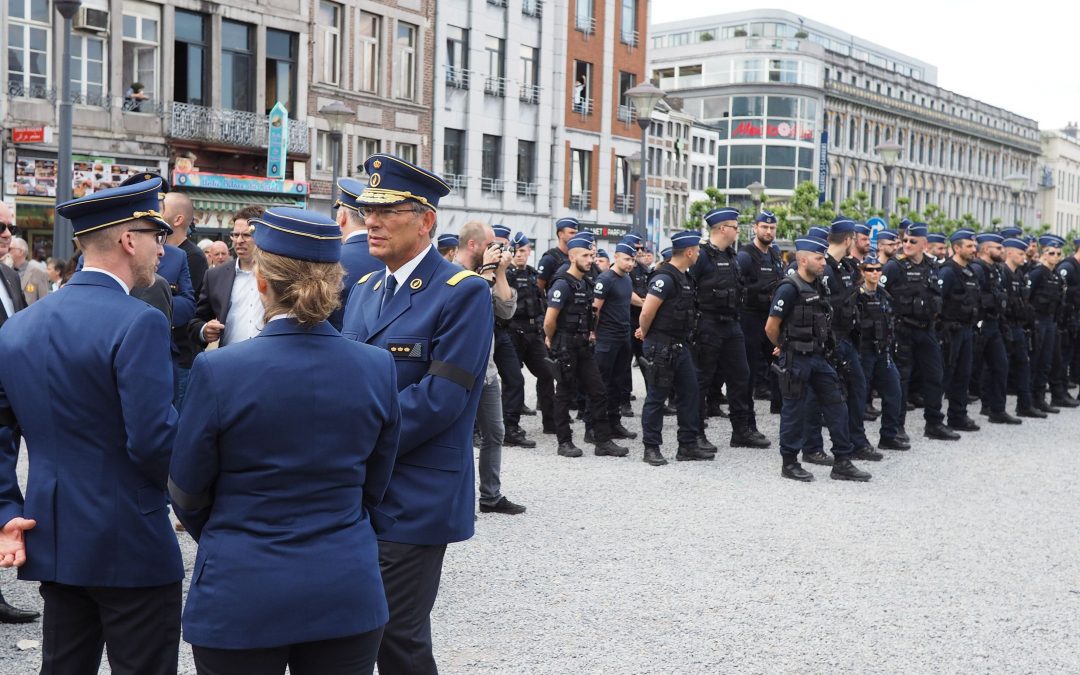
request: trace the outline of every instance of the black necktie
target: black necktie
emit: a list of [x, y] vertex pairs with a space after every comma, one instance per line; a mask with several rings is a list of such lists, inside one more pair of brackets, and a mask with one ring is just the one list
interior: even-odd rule
[[395, 276], [391, 275], [386, 278], [384, 288], [384, 292], [380, 309], [380, 317], [390, 302], [393, 296], [398, 282]]

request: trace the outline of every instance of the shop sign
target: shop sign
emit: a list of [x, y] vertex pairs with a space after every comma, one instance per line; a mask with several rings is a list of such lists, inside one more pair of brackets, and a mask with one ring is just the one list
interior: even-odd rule
[[43, 126], [37, 127], [12, 128], [12, 143], [46, 143], [51, 141], [51, 128]]
[[770, 123], [763, 125], [755, 122], [743, 121], [734, 127], [731, 138], [776, 138], [798, 140], [813, 140], [814, 136], [813, 130], [804, 128], [793, 122], [783, 122], [775, 124]]
[[[115, 187], [131, 176], [145, 172], [156, 173], [160, 171], [158, 165], [131, 164], [111, 158], [74, 155], [73, 160], [73, 198], [80, 198], [101, 190]], [[15, 194], [19, 196], [56, 197], [57, 163], [56, 159], [26, 158], [18, 158], [15, 167]]]
[[305, 197], [308, 193], [308, 185], [305, 181], [285, 180], [255, 176], [220, 174], [201, 172], [184, 172], [174, 171], [173, 178], [173, 186], [191, 189], [201, 189], [224, 190], [243, 192], [269, 193], [282, 194]]

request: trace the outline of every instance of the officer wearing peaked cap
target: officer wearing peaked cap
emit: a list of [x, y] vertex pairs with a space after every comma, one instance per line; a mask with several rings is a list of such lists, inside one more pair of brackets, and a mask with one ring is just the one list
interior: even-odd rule
[[780, 386], [783, 398], [780, 427], [780, 447], [783, 477], [804, 482], [813, 481], [815, 477], [798, 463], [798, 455], [806, 439], [809, 391], [814, 393], [831, 436], [835, 456], [831, 477], [838, 480], [869, 481], [870, 474], [859, 469], [852, 463], [853, 446], [850, 437], [842, 382], [827, 358], [835, 344], [830, 321], [830, 306], [825, 297], [827, 292], [821, 281], [826, 265], [827, 242], [808, 237], [796, 240], [797, 272], [780, 282], [775, 292], [765, 330], [779, 353]]
[[340, 262], [345, 271], [340, 308], [334, 311], [329, 320], [332, 325], [340, 330], [349, 291], [363, 275], [381, 268], [383, 264], [369, 253], [367, 227], [356, 200], [364, 188], [364, 184], [356, 179], [346, 177], [338, 180], [339, 196], [337, 203], [336, 222], [341, 232], [343, 245], [341, 251]]
[[274, 660], [293, 671], [331, 675], [372, 671], [388, 610], [379, 565], [377, 533], [390, 523], [380, 509], [397, 453], [400, 417], [393, 356], [385, 350], [343, 338], [326, 320], [340, 297], [342, 244], [339, 225], [326, 216], [295, 208], [273, 208], [253, 220], [257, 282], [267, 324], [254, 339], [201, 355], [194, 361], [188, 402], [180, 419], [170, 470], [170, 492], [177, 515], [199, 546], [182, 625], [200, 672], [269, 673], [266, 663]]
[[392, 155], [374, 154], [364, 162], [369, 181], [356, 200], [368, 227], [369, 250], [386, 268], [362, 276], [350, 293], [341, 330], [344, 336], [387, 349], [395, 359], [402, 419], [398, 458], [381, 508], [397, 521], [379, 534], [380, 562], [390, 613], [378, 659], [380, 673], [435, 673], [436, 667], [431, 647], [430, 612], [436, 598], [446, 544], [472, 537], [475, 498], [472, 434], [492, 341], [493, 321], [490, 288], [482, 278], [443, 259], [433, 245], [439, 200], [451, 190], [440, 177]]
[[159, 214], [160, 177], [59, 204], [56, 213], [71, 220], [74, 234], [84, 254], [84, 267], [61, 289], [8, 319], [0, 332], [0, 424], [20, 427], [27, 444], [31, 469], [25, 501], [19, 488], [13, 460], [0, 471], [0, 523], [6, 551], [20, 548], [10, 532], [25, 531], [25, 548], [0, 561], [3, 566], [20, 565], [20, 578], [41, 581], [46, 629], [42, 647], [42, 672], [96, 672], [105, 642], [112, 663], [127, 664], [131, 673], [176, 673], [183, 565], [166, 506], [165, 491], [177, 415], [171, 404], [173, 398], [170, 324], [161, 312], [128, 295], [131, 288], [152, 285], [163, 242], [171, 229]]

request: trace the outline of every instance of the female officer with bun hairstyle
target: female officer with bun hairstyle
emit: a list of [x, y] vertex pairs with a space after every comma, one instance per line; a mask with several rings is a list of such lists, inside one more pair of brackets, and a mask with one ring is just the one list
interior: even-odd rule
[[169, 486], [177, 515], [199, 546], [183, 618], [184, 639], [191, 644], [198, 673], [206, 675], [284, 673], [287, 664], [292, 674], [372, 673], [388, 611], [379, 569], [376, 533], [387, 520], [377, 511], [393, 469], [399, 434], [399, 413], [395, 367], [388, 351], [344, 338], [325, 320], [339, 304], [342, 275], [340, 232], [332, 220], [297, 208], [269, 209], [255, 225], [255, 276], [265, 311], [265, 329], [254, 339], [200, 355], [195, 361], [172, 459]]

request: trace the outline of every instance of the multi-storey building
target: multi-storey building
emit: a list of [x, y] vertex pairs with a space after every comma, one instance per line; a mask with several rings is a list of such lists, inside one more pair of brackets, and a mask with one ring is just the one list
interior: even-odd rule
[[579, 0], [548, 2], [541, 0], [444, 0], [437, 4], [435, 73], [434, 168], [450, 178], [456, 189], [440, 205], [440, 229], [453, 231], [471, 217], [504, 224], [537, 240], [540, 249], [554, 240], [553, 221], [572, 215], [610, 241], [630, 229], [634, 217], [632, 189], [625, 159], [639, 149], [641, 134], [624, 92], [641, 81], [645, 71], [644, 35], [648, 9], [644, 0]]
[[[969, 213], [988, 226], [994, 219], [1011, 220], [1013, 200], [1006, 178], [1017, 173], [1033, 178], [1040, 153], [1037, 122], [937, 86], [937, 70], [929, 64], [785, 11], [755, 10], [653, 26], [650, 51], [652, 77], [662, 89], [684, 99], [684, 110], [720, 131], [717, 184], [724, 192], [745, 200], [749, 183], [761, 182], [772, 198], [788, 197], [799, 182], [815, 180], [826, 198], [837, 203], [863, 190], [880, 209], [886, 197], [887, 173], [876, 148], [889, 140], [904, 147], [893, 176], [897, 196], [910, 198], [910, 208], [919, 210], [936, 203], [951, 219]], [[1034, 224], [1036, 189], [1031, 179], [1020, 195], [1020, 220]]]
[[1052, 231], [1060, 235], [1080, 235], [1080, 142], [1076, 123], [1072, 123], [1064, 129], [1042, 132], [1042, 165], [1038, 183], [1040, 199], [1039, 206], [1041, 213], [1040, 223], [1050, 223]]

